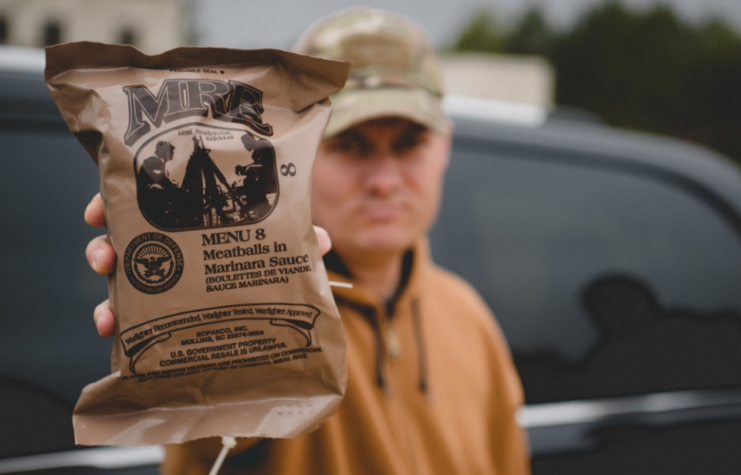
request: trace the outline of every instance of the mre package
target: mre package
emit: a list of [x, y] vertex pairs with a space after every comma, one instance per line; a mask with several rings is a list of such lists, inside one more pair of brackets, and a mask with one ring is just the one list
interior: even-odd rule
[[84, 388], [73, 415], [76, 442], [89, 445], [135, 445], [177, 443], [208, 436], [293, 437], [316, 428], [338, 405], [345, 391], [345, 342], [339, 315], [332, 297], [310, 217], [311, 172], [316, 149], [331, 112], [328, 96], [342, 88], [349, 69], [348, 63], [319, 59], [278, 50], [246, 50], [182, 47], [151, 57], [129, 46], [81, 42], [47, 48], [46, 83], [67, 124], [99, 167], [100, 187], [108, 223], [108, 235], [118, 257], [116, 271], [109, 277], [109, 295], [116, 318], [111, 375]]

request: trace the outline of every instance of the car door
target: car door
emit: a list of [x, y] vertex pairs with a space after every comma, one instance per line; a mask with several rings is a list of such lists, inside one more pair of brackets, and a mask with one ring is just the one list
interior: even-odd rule
[[157, 463], [161, 456], [160, 448], [84, 448], [75, 446], [72, 425], [72, 411], [83, 386], [110, 373], [110, 340], [97, 336], [91, 317], [93, 308], [107, 296], [106, 280], [90, 270], [84, 258], [84, 248], [87, 241], [105, 231], [92, 229], [83, 222], [82, 211], [99, 188], [97, 169], [65, 124], [46, 90], [43, 79], [43, 51], [0, 49], [0, 188], [2, 195], [0, 202], [0, 301], [3, 307], [0, 322], [0, 473], [99, 473], [141, 475], [157, 473]]
[[494, 311], [510, 343], [529, 404], [521, 417], [530, 434], [536, 474], [652, 474], [737, 473], [741, 458], [733, 446], [741, 437], [741, 293], [741, 174], [738, 168], [710, 153], [685, 144], [607, 129], [593, 124], [556, 124], [527, 128], [459, 119], [441, 215], [432, 234], [433, 255], [439, 263], [463, 276], [477, 287]]

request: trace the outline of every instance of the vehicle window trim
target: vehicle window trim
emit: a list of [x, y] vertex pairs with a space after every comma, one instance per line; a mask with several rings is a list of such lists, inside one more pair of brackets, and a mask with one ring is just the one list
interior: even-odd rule
[[[507, 160], [525, 160], [611, 171], [630, 176], [635, 176], [679, 190], [705, 204], [723, 218], [729, 225], [737, 237], [741, 240], [741, 215], [730, 202], [707, 186], [681, 173], [653, 164], [629, 162], [619, 155], [588, 153], [576, 150], [553, 149], [536, 145], [497, 144], [493, 148], [491, 141], [466, 137], [455, 140], [452, 153], [474, 153], [494, 160], [493, 149], [505, 152], [494, 159]], [[488, 150], [482, 154], [481, 150]]]

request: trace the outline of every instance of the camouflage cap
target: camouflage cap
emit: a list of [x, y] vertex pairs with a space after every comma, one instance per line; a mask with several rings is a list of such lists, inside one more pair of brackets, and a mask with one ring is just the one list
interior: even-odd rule
[[385, 116], [401, 116], [422, 124], [442, 134], [447, 133], [447, 119], [442, 109], [441, 99], [443, 92], [441, 67], [435, 48], [428, 36], [419, 26], [405, 17], [383, 11], [364, 8], [353, 8], [322, 19], [307, 30], [294, 47], [296, 52], [332, 59], [347, 59], [353, 62], [349, 78], [343, 90], [332, 96], [334, 112], [325, 132], [325, 137], [333, 136], [353, 125], [369, 119]]

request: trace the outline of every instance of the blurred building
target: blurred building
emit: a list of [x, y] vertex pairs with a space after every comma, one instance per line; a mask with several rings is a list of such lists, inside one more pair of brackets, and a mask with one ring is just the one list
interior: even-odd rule
[[543, 58], [532, 56], [518, 56], [481, 53], [458, 53], [443, 55], [443, 72], [447, 93], [479, 96], [499, 100], [550, 107], [554, 100], [555, 74], [551, 65]]
[[112, 43], [130, 44], [147, 53], [156, 53], [185, 44], [188, 38], [188, 0], [0, 0], [0, 44], [30, 47], [41, 47], [64, 42], [85, 40]]

